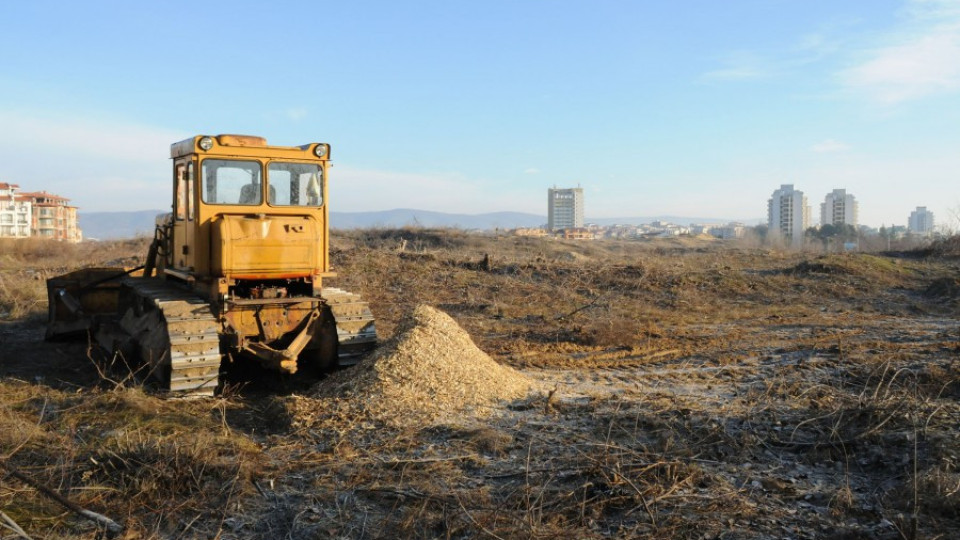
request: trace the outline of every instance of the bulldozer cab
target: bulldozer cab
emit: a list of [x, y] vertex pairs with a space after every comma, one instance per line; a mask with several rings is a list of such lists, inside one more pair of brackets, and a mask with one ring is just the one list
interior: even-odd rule
[[169, 277], [207, 284], [222, 295], [239, 281], [304, 280], [319, 290], [322, 277], [329, 274], [328, 248], [328, 209], [324, 202], [330, 153], [328, 144], [314, 143], [294, 147], [271, 146], [261, 137], [234, 135], [198, 136], [170, 145], [173, 164], [173, 212], [164, 218], [168, 236], [158, 264], [158, 271]]

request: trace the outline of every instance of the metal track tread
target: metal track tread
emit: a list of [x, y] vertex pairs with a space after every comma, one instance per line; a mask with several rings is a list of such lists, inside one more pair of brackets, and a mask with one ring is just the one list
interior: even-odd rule
[[222, 356], [220, 352], [220, 325], [208, 303], [191, 292], [161, 280], [140, 278], [124, 280], [126, 284], [134, 290], [138, 296], [151, 302], [159, 310], [164, 327], [150, 330], [157, 333], [165, 330], [165, 336], [157, 336], [154, 342], [166, 347], [166, 351], [156, 349], [152, 355], [158, 363], [164, 364], [169, 357], [170, 374], [168, 391], [179, 396], [213, 396], [218, 384], [218, 377]]
[[374, 317], [367, 302], [363, 301], [360, 295], [348, 292], [341, 289], [324, 287], [321, 295], [330, 307], [336, 323], [339, 343], [339, 365], [354, 365], [362, 355], [375, 348], [377, 343], [377, 337]]

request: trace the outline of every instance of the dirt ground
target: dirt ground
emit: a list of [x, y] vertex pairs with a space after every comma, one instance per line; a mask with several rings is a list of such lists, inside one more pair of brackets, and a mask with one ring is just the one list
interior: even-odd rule
[[[287, 380], [231, 381], [217, 399], [167, 399], [85, 342], [43, 342], [42, 281], [28, 277], [68, 265], [53, 259], [7, 258], [0, 269], [0, 309], [18, 315], [0, 323], [0, 455], [5, 465], [124, 525], [127, 538], [854, 538], [953, 538], [960, 529], [960, 321], [960, 259], [955, 246], [885, 255], [792, 253], [703, 240], [562, 242], [413, 229], [338, 232], [332, 238], [339, 287], [363, 294], [372, 304], [382, 339], [402, 333], [417, 305], [427, 304], [449, 315], [484, 354], [532, 383], [529, 395], [467, 408], [435, 403], [418, 387], [415, 400], [406, 404], [338, 390], [351, 375], [348, 369], [315, 384]], [[12, 522], [33, 538], [93, 538], [98, 526], [63, 509], [34, 487], [0, 471], [0, 538], [13, 537]], [[451, 368], [474, 359], [472, 354], [433, 354]], [[414, 384], [395, 374], [394, 392]], [[474, 384], [477, 392], [496, 386], [496, 379]]]

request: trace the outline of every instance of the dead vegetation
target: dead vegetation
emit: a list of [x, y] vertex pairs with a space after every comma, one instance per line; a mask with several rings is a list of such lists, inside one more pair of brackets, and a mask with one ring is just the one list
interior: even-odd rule
[[[942, 253], [807, 255], [688, 240], [641, 242], [567, 242], [472, 235], [456, 231], [406, 229], [339, 232], [332, 235], [338, 285], [370, 299], [386, 344], [352, 373], [344, 370], [310, 390], [285, 391], [230, 388], [224, 397], [201, 401], [162, 400], [125, 373], [101, 380], [93, 364], [103, 361], [83, 344], [43, 343], [38, 314], [44, 311], [42, 280], [31, 280], [30, 274], [142, 255], [139, 245], [109, 245], [67, 261], [48, 253], [2, 252], [0, 303], [11, 321], [0, 323], [0, 459], [86, 508], [121, 522], [129, 538], [632, 537], [677, 538], [950, 538], [960, 525], [960, 443], [955, 435], [960, 415], [960, 330], [957, 323], [958, 260]], [[0, 511], [32, 537], [84, 538], [94, 536], [97, 528], [12, 476], [0, 482]]]
[[955, 258], [960, 257], [960, 235], [955, 234], [950, 236], [939, 238], [933, 241], [928, 247], [918, 250], [918, 254], [922, 256], [944, 258]]
[[62, 274], [69, 270], [90, 266], [137, 266], [145, 258], [148, 241], [144, 239], [110, 242], [96, 242], [80, 244], [71, 244], [43, 239], [16, 239], [0, 238], [0, 321], [36, 317], [45, 312], [47, 307], [46, 279]]

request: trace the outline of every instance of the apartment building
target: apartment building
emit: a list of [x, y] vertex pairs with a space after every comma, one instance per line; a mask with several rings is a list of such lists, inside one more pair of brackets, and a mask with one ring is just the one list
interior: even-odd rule
[[803, 246], [804, 232], [809, 227], [810, 219], [810, 208], [807, 203], [807, 199], [803, 192], [795, 189], [792, 184], [783, 184], [779, 189], [775, 190], [768, 202], [768, 237], [774, 241], [782, 242], [794, 248], [799, 248]]
[[32, 204], [31, 200], [18, 192], [19, 186], [15, 184], [0, 183], [0, 237], [11, 238], [25, 238], [31, 236], [32, 210]]
[[852, 225], [855, 229], [858, 225], [858, 203], [853, 195], [846, 193], [846, 189], [834, 189], [832, 192], [826, 195], [825, 200], [821, 205], [821, 218], [820, 222], [821, 226], [826, 225], [842, 226], [843, 225]]
[[728, 224], [719, 226], [713, 226], [709, 228], [708, 233], [716, 238], [725, 239], [743, 238], [745, 235], [746, 227], [743, 223], [732, 222]]
[[553, 231], [578, 228], [584, 227], [584, 202], [583, 189], [579, 187], [566, 189], [559, 189], [555, 187], [548, 189], [548, 229]]
[[78, 226], [76, 208], [68, 205], [69, 199], [43, 191], [23, 194], [32, 199], [33, 209], [33, 224], [32, 228], [35, 236], [39, 237], [71, 242], [78, 242], [82, 240], [82, 236]]
[[0, 182], [0, 237], [16, 238], [39, 237], [71, 242], [81, 242], [82, 233], [78, 225], [77, 208], [69, 205], [69, 199], [43, 191], [37, 192], [19, 192], [19, 185]]
[[934, 232], [934, 214], [925, 207], [917, 207], [910, 215], [908, 221], [908, 229], [910, 233], [919, 235], [928, 236]]

